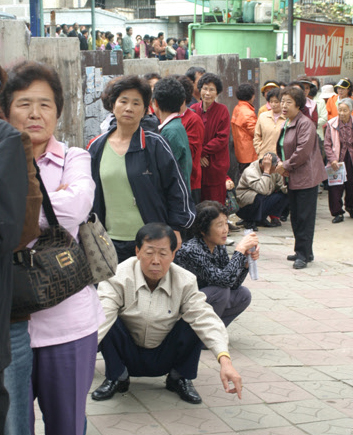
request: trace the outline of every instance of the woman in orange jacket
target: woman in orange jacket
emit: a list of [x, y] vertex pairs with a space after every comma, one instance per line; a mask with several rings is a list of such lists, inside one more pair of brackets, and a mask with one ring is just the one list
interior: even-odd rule
[[344, 78], [339, 80], [339, 81], [334, 87], [336, 94], [329, 98], [326, 104], [327, 111], [328, 115], [328, 120], [338, 116], [338, 111], [337, 109], [339, 101], [345, 98], [352, 98], [352, 94], [353, 86], [351, 81], [347, 78]]
[[255, 89], [253, 85], [248, 83], [241, 84], [236, 92], [236, 96], [239, 101], [233, 112], [231, 122], [235, 153], [239, 166], [240, 175], [250, 163], [258, 159], [257, 154], [253, 145], [253, 141], [257, 119], [257, 118], [253, 104], [255, 97]]

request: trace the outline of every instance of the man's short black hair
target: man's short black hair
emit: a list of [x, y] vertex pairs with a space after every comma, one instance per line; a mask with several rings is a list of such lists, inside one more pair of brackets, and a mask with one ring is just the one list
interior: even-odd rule
[[130, 31], [132, 28], [133, 27], [130, 26], [126, 27], [126, 33]]
[[170, 239], [170, 248], [173, 253], [177, 246], [177, 239], [175, 234], [171, 227], [164, 223], [153, 222], [147, 224], [140, 228], [136, 235], [135, 242], [138, 249], [140, 250], [144, 242], [147, 241], [160, 240], [166, 237]]
[[175, 78], [171, 77], [167, 77], [158, 81], [155, 85], [152, 97], [152, 100], [156, 100], [159, 107], [162, 112], [171, 112], [169, 113], [179, 112], [182, 105], [186, 98], [185, 91], [183, 87]]
[[159, 32], [158, 34], [158, 38], [161, 38], [159, 37], [164, 36], [164, 32]]
[[218, 95], [222, 92], [223, 88], [222, 82], [219, 76], [215, 74], [211, 73], [204, 73], [200, 78], [197, 85], [198, 90], [201, 91], [203, 85], [207, 84], [207, 85], [211, 83], [215, 85], [216, 89]]
[[241, 83], [235, 93], [238, 100], [241, 101], [250, 101], [251, 99], [255, 94], [255, 89], [253, 85], [249, 83]]
[[195, 75], [196, 73], [205, 74], [206, 72], [206, 70], [202, 67], [198, 67], [192, 66], [194, 67], [190, 67], [185, 74], [190, 80], [194, 83], [196, 79]]
[[145, 80], [150, 81], [148, 80], [156, 79], [161, 80], [162, 78], [159, 73], [155, 73], [151, 72], [153, 73], [148, 73], [143, 76]]
[[83, 29], [81, 32], [82, 35], [84, 35], [88, 33], [88, 30], [87, 29]]

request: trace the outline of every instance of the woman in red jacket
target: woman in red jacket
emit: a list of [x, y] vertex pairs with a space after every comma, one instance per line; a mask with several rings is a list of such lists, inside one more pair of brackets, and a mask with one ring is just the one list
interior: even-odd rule
[[224, 204], [226, 197], [226, 188], [225, 184], [227, 172], [229, 168], [230, 164], [229, 150], [230, 118], [228, 110], [226, 106], [215, 101], [218, 95], [222, 92], [223, 88], [221, 80], [217, 75], [210, 73], [206, 73], [199, 79], [198, 86], [202, 100], [190, 107], [201, 117], [205, 127], [205, 133], [201, 157], [202, 176], [201, 187], [201, 201], [206, 200], [213, 200]]

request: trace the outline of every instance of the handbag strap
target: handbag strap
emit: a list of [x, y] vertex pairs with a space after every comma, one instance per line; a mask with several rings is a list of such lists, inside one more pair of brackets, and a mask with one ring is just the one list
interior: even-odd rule
[[35, 160], [33, 158], [33, 162], [36, 169], [36, 177], [38, 180], [40, 185], [40, 189], [43, 196], [43, 201], [42, 203], [45, 214], [46, 217], [50, 226], [60, 225], [59, 224], [59, 223], [56, 216], [54, 211], [47, 191], [40, 175], [40, 170]]

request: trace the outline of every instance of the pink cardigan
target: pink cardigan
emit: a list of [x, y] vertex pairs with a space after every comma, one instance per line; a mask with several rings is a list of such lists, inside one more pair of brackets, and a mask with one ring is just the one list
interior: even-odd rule
[[[65, 157], [65, 145], [52, 137], [49, 141], [45, 152], [37, 161], [43, 181], [49, 194], [51, 202], [59, 222], [63, 226], [77, 239], [79, 224], [86, 219], [92, 207], [95, 187], [91, 174], [90, 156], [88, 152], [76, 147], [70, 148]], [[94, 286], [87, 286], [81, 291], [55, 307], [32, 314], [29, 323], [29, 331], [31, 339], [31, 346], [35, 348], [60, 344], [76, 340], [89, 335], [98, 330], [99, 325], [104, 321], [105, 317]], [[48, 225], [42, 209], [39, 222], [41, 229]], [[68, 183], [68, 189], [56, 192], [57, 187], [62, 183]]]

